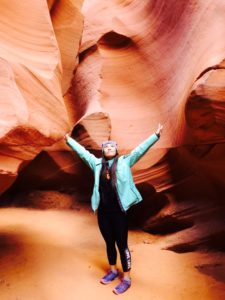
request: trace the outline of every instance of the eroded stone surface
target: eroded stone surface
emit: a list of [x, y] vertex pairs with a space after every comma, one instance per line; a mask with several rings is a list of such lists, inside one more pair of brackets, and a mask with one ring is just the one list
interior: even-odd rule
[[[193, 235], [193, 245], [202, 245], [201, 236], [220, 236], [220, 226], [216, 227], [214, 233], [210, 231], [210, 220], [216, 218], [221, 225], [222, 217], [219, 212], [224, 208], [224, 199], [219, 195], [224, 194], [225, 178], [224, 159], [225, 125], [224, 106], [225, 6], [223, 0], [197, 1], [141, 1], [137, 0], [111, 1], [90, 0], [82, 1], [48, 1], [48, 5], [43, 1], [25, 2], [5, 1], [1, 3], [5, 20], [15, 19], [15, 23], [3, 22], [0, 34], [1, 45], [0, 52], [2, 69], [0, 87], [5, 96], [1, 112], [1, 135], [0, 153], [8, 159], [12, 158], [11, 169], [1, 164], [2, 174], [13, 172], [13, 179], [5, 182], [0, 190], [5, 191], [16, 178], [18, 170], [22, 170], [12, 190], [26, 189], [26, 182], [31, 188], [45, 189], [66, 189], [73, 190], [77, 198], [86, 200], [91, 196], [92, 174], [76, 155], [69, 150], [62, 139], [64, 133], [70, 130], [75, 138], [97, 156], [101, 155], [100, 149], [101, 141], [110, 138], [118, 141], [120, 155], [127, 153], [155, 131], [159, 122], [165, 125], [161, 139], [133, 168], [133, 175], [145, 201], [129, 214], [134, 223], [137, 216], [137, 225], [149, 232], [176, 235], [178, 231], [185, 232], [199, 226], [199, 234]], [[24, 164], [27, 160], [32, 162], [23, 170]], [[205, 238], [206, 244], [213, 239]], [[14, 4], [14, 10], [9, 9]], [[145, 216], [141, 219], [144, 210]]]

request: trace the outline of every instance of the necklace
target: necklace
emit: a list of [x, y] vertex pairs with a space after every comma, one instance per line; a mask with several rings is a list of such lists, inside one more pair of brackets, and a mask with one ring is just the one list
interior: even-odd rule
[[110, 173], [108, 167], [106, 170], [106, 176], [107, 180], [110, 180]]

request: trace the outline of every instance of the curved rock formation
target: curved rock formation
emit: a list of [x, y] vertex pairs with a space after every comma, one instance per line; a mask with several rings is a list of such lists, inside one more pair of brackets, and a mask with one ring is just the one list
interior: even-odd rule
[[[61, 56], [63, 57], [63, 68], [65, 74], [68, 64], [75, 59], [77, 50], [75, 46], [66, 51], [68, 44], [59, 48], [58, 45], [62, 42], [61, 31], [68, 31], [64, 26], [63, 30], [58, 26], [63, 14], [66, 20], [68, 15], [75, 16], [75, 9], [68, 12], [68, 7], [60, 5], [60, 11], [57, 12], [56, 4], [52, 6], [53, 21], [51, 20], [48, 7], [46, 1], [25, 1], [21, 2], [15, 1], [8, 2], [3, 0], [1, 3], [0, 57], [1, 71], [0, 75], [1, 107], [0, 153], [3, 160], [7, 160], [8, 164], [13, 166], [13, 168], [6, 167], [5, 164], [1, 164], [1, 173], [4, 178], [1, 182], [0, 187], [0, 192], [6, 190], [15, 179], [19, 168], [23, 165], [23, 162], [31, 160], [45, 147], [54, 144], [57, 140], [61, 139], [64, 133], [69, 129], [67, 112], [62, 93], [62, 79]], [[64, 37], [65, 45], [74, 32], [74, 28], [69, 35]], [[69, 57], [70, 51], [74, 51], [73, 58]], [[55, 24], [57, 34], [54, 33], [53, 24]], [[75, 38], [70, 45], [75, 44]], [[81, 23], [81, 16], [79, 16], [79, 23]], [[80, 36], [78, 29], [76, 36]], [[69, 80], [65, 78], [65, 83]], [[69, 74], [73, 71], [69, 70]]]
[[[1, 154], [13, 158], [13, 174], [17, 174], [19, 166], [24, 167], [24, 161], [37, 157], [22, 171], [12, 190], [25, 189], [28, 181], [31, 188], [42, 189], [52, 188], [73, 190], [77, 198], [86, 200], [90, 195], [92, 180], [92, 175], [74, 153], [70, 152], [63, 141], [58, 142], [69, 127], [74, 137], [96, 155], [101, 155], [100, 148], [101, 141], [109, 138], [117, 140], [120, 153], [127, 153], [153, 132], [160, 121], [164, 126], [164, 132], [159, 142], [135, 165], [133, 172], [135, 180], [146, 201], [134, 212], [130, 212], [131, 219], [135, 220], [134, 214], [139, 216], [138, 226], [142, 226], [146, 231], [162, 234], [172, 234], [178, 231], [189, 234], [189, 230], [195, 230], [195, 224], [199, 221], [199, 232], [192, 238], [204, 235], [206, 243], [214, 233], [209, 230], [211, 222], [204, 226], [205, 218], [215, 218], [219, 221], [215, 229], [219, 236], [224, 236], [221, 227], [222, 217], [220, 213], [225, 201], [220, 198], [218, 191], [224, 192], [224, 163], [225, 121], [224, 110], [225, 6], [223, 0], [152, 1], [126, 0], [114, 1], [86, 0], [48, 1], [48, 5], [43, 1], [25, 1], [21, 3], [5, 0], [1, 3], [4, 20], [0, 33], [0, 56], [7, 72], [3, 74], [3, 82], [8, 82], [9, 88], [4, 92], [8, 98], [5, 111], [10, 112], [12, 106], [18, 110], [3, 127], [0, 149]], [[2, 191], [9, 187], [10, 183], [5, 183]], [[18, 100], [16, 105], [12, 102], [15, 96]], [[2, 118], [8, 121], [8, 113]], [[10, 21], [16, 14], [15, 23]], [[141, 221], [143, 211], [147, 212]], [[41, 150], [45, 151], [36, 156]]]

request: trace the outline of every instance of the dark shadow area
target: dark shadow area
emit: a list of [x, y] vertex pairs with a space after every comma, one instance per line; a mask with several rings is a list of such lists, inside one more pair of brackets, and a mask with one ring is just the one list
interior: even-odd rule
[[223, 230], [224, 231], [217, 232], [213, 234], [197, 239], [199, 240], [194, 240], [190, 242], [177, 244], [166, 248], [166, 250], [170, 250], [175, 252], [177, 253], [181, 253], [192, 252], [197, 250], [201, 250], [206, 251], [204, 250], [211, 251], [216, 251], [225, 252], [225, 231]]
[[[84, 118], [77, 124], [76, 124], [72, 130], [71, 135], [74, 139], [92, 153], [98, 158], [102, 156], [101, 148], [101, 144], [103, 140], [108, 140], [111, 132], [111, 122], [110, 118], [108, 114], [103, 112], [98, 112], [88, 115]], [[98, 124], [98, 127], [96, 127], [96, 124]]]
[[156, 214], [163, 208], [167, 205], [169, 204], [169, 202], [167, 198], [164, 194], [156, 192], [155, 188], [151, 185], [147, 183], [142, 183], [137, 185], [137, 187], [141, 194], [143, 199], [140, 203], [131, 207], [128, 212], [129, 224], [130, 228], [133, 229], [138, 228], [142, 228], [148, 219], [155, 215]]
[[[199, 147], [201, 148], [201, 143], [208, 144], [210, 145], [208, 141], [215, 141], [215, 142], [224, 140], [225, 134], [225, 129], [224, 124], [217, 121], [217, 115], [221, 115], [221, 119], [224, 118], [224, 101], [217, 101], [217, 105], [215, 105], [215, 100], [199, 95], [196, 91], [192, 91], [188, 101], [185, 108], [185, 114], [188, 126], [189, 126], [190, 133], [194, 141], [195, 139], [196, 148]], [[212, 145], [216, 144], [211, 142]]]
[[192, 227], [194, 224], [195, 223], [191, 220], [185, 219], [179, 219], [170, 215], [165, 215], [167, 216], [156, 218], [158, 219], [149, 223], [143, 228], [144, 230], [145, 231], [152, 234], [159, 234], [164, 235], [181, 231], [182, 230]]
[[[93, 178], [92, 172], [87, 165], [80, 160], [74, 161], [76, 172], [75, 174], [68, 173], [63, 171], [46, 152], [43, 151], [28, 165], [21, 171], [13, 185], [4, 193], [0, 197], [0, 207], [8, 207], [12, 206], [25, 207], [29, 207], [29, 199], [26, 199], [26, 195], [33, 191], [54, 191], [67, 194], [73, 196], [76, 201], [85, 202], [90, 202], [90, 197], [92, 192]], [[61, 153], [67, 158], [71, 156], [70, 152], [66, 151]], [[85, 173], [85, 179], [80, 175]], [[76, 156], [76, 152], [71, 155]], [[73, 157], [70, 162], [73, 163]]]
[[198, 250], [198, 246], [193, 244], [185, 243], [181, 243], [167, 248], [165, 249], [168, 250], [178, 253], [182, 253], [193, 252], [197, 250]]
[[[24, 235], [20, 233], [15, 233], [11, 232], [1, 232], [0, 235], [0, 284], [1, 294], [6, 288], [7, 290], [15, 288], [15, 283], [18, 279], [18, 275], [20, 272], [20, 270], [24, 270], [26, 268], [27, 260], [29, 256], [29, 250], [24, 240]], [[34, 272], [34, 266], [31, 271]]]
[[1, 232], [0, 235], [0, 266], [1, 264], [2, 259], [5, 259], [6, 256], [13, 254], [13, 255], [16, 254], [16, 256], [19, 256], [23, 254], [25, 249], [24, 250], [23, 241], [23, 236], [18, 234]]
[[79, 54], [79, 61], [80, 63], [87, 57], [93, 53], [97, 50], [97, 46], [95, 45], [92, 46], [83, 51]]
[[115, 48], [117, 49], [126, 47], [132, 44], [133, 44], [132, 40], [129, 38], [125, 36], [120, 34], [113, 31], [111, 31], [105, 34], [99, 39], [98, 44], [98, 45], [107, 47], [111, 48]]
[[[206, 244], [207, 246], [207, 248], [218, 251], [225, 252], [225, 230], [222, 231], [218, 232], [217, 232], [213, 234], [208, 236], [201, 239], [199, 246], [204, 247]], [[225, 224], [224, 225], [225, 227]]]
[[[85, 127], [82, 123], [78, 123], [73, 129], [71, 133], [71, 137], [73, 138], [79, 143], [83, 146], [89, 151], [97, 157], [101, 157], [102, 155], [101, 148], [100, 150], [100, 145], [98, 145], [95, 143], [93, 141], [90, 137]], [[85, 143], [85, 145], [82, 144]], [[84, 120], [83, 122], [85, 122]]]
[[221, 263], [215, 263], [213, 264], [204, 264], [195, 266], [196, 269], [201, 273], [205, 275], [209, 276], [213, 278], [217, 281], [219, 281], [225, 283], [225, 265]]

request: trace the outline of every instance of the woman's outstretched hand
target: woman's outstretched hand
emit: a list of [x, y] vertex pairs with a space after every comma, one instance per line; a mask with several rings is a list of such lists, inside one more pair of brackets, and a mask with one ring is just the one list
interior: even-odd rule
[[67, 142], [67, 140], [70, 136], [69, 133], [66, 133], [64, 136], [64, 138]]
[[158, 127], [155, 133], [159, 136], [161, 135], [163, 127], [163, 125], [159, 123], [158, 126]]

